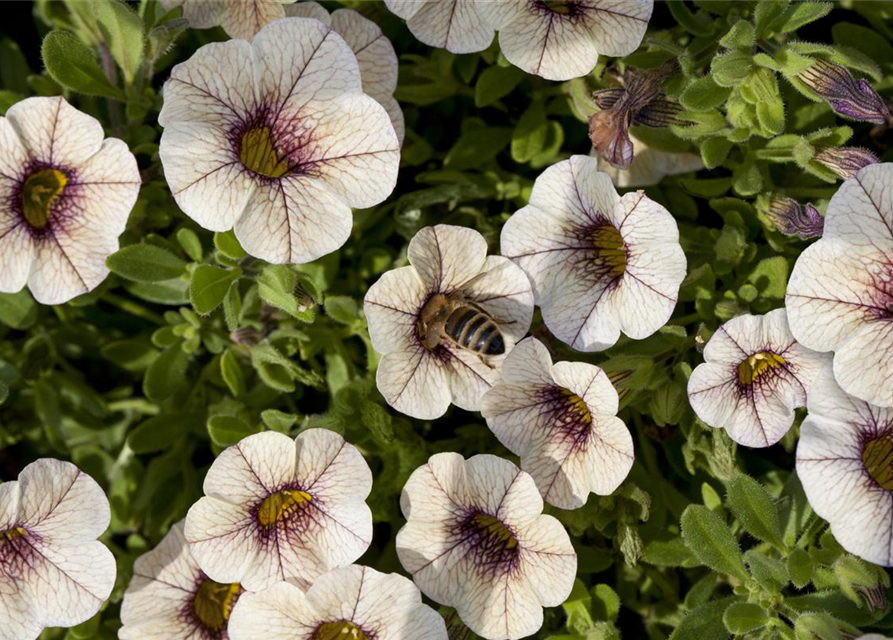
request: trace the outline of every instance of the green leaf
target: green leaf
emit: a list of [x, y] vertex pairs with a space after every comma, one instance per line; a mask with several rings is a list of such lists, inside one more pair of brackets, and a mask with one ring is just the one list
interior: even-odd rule
[[341, 324], [350, 325], [356, 322], [358, 318], [358, 306], [355, 300], [347, 296], [327, 296], [325, 300], [325, 310], [327, 315]]
[[753, 57], [749, 52], [733, 51], [714, 57], [711, 62], [711, 76], [716, 85], [723, 87], [735, 87], [747, 78], [753, 66]]
[[771, 25], [775, 19], [785, 11], [789, 4], [789, 0], [761, 0], [754, 5], [754, 19], [756, 31], [756, 37], [761, 38], [767, 36], [770, 32]]
[[492, 66], [482, 72], [475, 86], [475, 106], [479, 108], [487, 106], [511, 93], [525, 76], [524, 72], [513, 66], [506, 67]]
[[188, 357], [178, 341], [161, 353], [148, 368], [143, 383], [143, 391], [148, 398], [156, 402], [161, 402], [171, 396], [186, 384], [186, 372], [188, 365]]
[[723, 104], [731, 93], [731, 89], [719, 86], [710, 75], [696, 80], [688, 85], [679, 97], [680, 104], [688, 110], [698, 112], [708, 111]]
[[172, 253], [155, 245], [147, 244], [135, 244], [123, 248], [106, 258], [106, 264], [111, 271], [126, 279], [137, 282], [159, 282], [176, 278], [185, 273], [186, 262]]
[[767, 490], [757, 480], [740, 473], [732, 477], [727, 486], [727, 501], [730, 509], [748, 533], [759, 539], [770, 543], [778, 548], [784, 548], [776, 509], [773, 501]]
[[782, 300], [785, 296], [789, 270], [788, 260], [783, 255], [762, 260], [748, 277], [748, 282], [752, 283], [760, 292], [763, 297]]
[[444, 166], [459, 171], [473, 168], [478, 169], [483, 164], [495, 158], [510, 142], [512, 133], [511, 129], [500, 127], [489, 127], [481, 128], [475, 127], [463, 133], [447, 154], [444, 160]]
[[774, 19], [769, 28], [773, 31], [779, 33], [789, 33], [795, 31], [803, 26], [819, 19], [827, 15], [833, 7], [832, 3], [828, 2], [819, 2], [811, 0], [802, 2], [795, 2], [789, 6]]
[[754, 579], [769, 593], [780, 593], [790, 580], [785, 562], [773, 556], [766, 555], [754, 549], [745, 552], [745, 561]]
[[592, 612], [596, 619], [612, 622], [616, 620], [619, 614], [621, 603], [619, 597], [613, 589], [607, 584], [598, 584], [592, 590]]
[[193, 272], [190, 284], [190, 299], [197, 312], [203, 315], [209, 314], [223, 302], [232, 283], [240, 277], [241, 269], [225, 269], [208, 265], [200, 265]]
[[200, 262], [203, 257], [203, 250], [201, 241], [196, 233], [190, 229], [184, 227], [177, 231], [176, 236], [178, 242], [186, 254], [195, 262]]
[[272, 430], [287, 434], [291, 428], [298, 420], [298, 416], [273, 409], [269, 409], [261, 412], [261, 418], [264, 424]]
[[178, 412], [162, 414], [148, 419], [136, 426], [127, 439], [128, 446], [137, 454], [142, 454], [166, 450], [172, 446], [175, 442], [185, 437], [197, 420], [201, 420], [200, 415]]
[[512, 133], [511, 148], [512, 159], [519, 163], [526, 163], [543, 150], [549, 133], [549, 124], [543, 102], [537, 100], [522, 115]]
[[126, 83], [130, 86], [142, 66], [144, 47], [143, 25], [138, 15], [129, 7], [119, 0], [94, 0], [93, 7], [97, 25], [108, 48], [116, 62], [123, 72]]
[[9, 91], [21, 94], [29, 94], [29, 86], [26, 79], [31, 73], [26, 60], [17, 43], [8, 38], [3, 38], [0, 42], [0, 86]]
[[74, 91], [88, 95], [108, 97], [124, 101], [123, 92], [109, 82], [90, 50], [71, 32], [55, 30], [47, 35], [42, 44], [41, 53], [46, 69], [52, 78], [62, 86]]
[[885, 38], [876, 31], [870, 28], [848, 22], [838, 22], [833, 25], [832, 30], [834, 42], [838, 45], [850, 46], [857, 49], [877, 62], [885, 61], [888, 67], [893, 65], [893, 45]]
[[711, 36], [714, 32], [714, 25], [708, 13], [700, 10], [697, 14], [693, 14], [684, 2], [674, 0], [666, 3], [666, 5], [677, 22], [687, 31], [697, 36]]
[[732, 147], [732, 143], [727, 138], [718, 136], [704, 140], [700, 145], [701, 158], [706, 168], [711, 169], [718, 167], [725, 161]]
[[749, 50], [754, 44], [755, 40], [755, 30], [753, 24], [747, 20], [739, 19], [732, 27], [727, 34], [720, 39], [720, 44], [727, 49], [745, 49]]
[[747, 633], [763, 627], [770, 621], [768, 615], [760, 605], [752, 603], [739, 602], [730, 604], [723, 614], [723, 622], [727, 630], [732, 633], [737, 635]]
[[681, 521], [683, 539], [694, 555], [702, 562], [716, 571], [733, 576], [744, 582], [748, 577], [737, 542], [723, 519], [702, 505], [689, 505], [683, 513]]
[[221, 375], [233, 396], [238, 398], [246, 393], [246, 387], [243, 373], [237, 358], [231, 350], [227, 350], [222, 354], [220, 359]]
[[13, 329], [22, 330], [30, 328], [37, 319], [38, 306], [26, 287], [16, 293], [0, 293], [0, 323]]
[[811, 581], [814, 569], [814, 564], [812, 559], [809, 554], [804, 550], [796, 547], [790, 554], [787, 559], [787, 567], [791, 580], [795, 587], [802, 589]]
[[667, 541], [652, 541], [647, 544], [643, 552], [642, 560], [647, 563], [655, 566], [672, 567], [690, 567], [699, 564], [695, 557], [685, 544], [682, 539], [677, 537]]
[[126, 370], [135, 372], [142, 371], [148, 368], [158, 355], [158, 351], [149, 343], [143, 340], [133, 339], [126, 339], [105, 344], [100, 351], [101, 355], [105, 358]]
[[125, 289], [134, 296], [153, 303], [178, 306], [188, 303], [188, 283], [180, 278], [157, 282], [147, 283], [133, 282], [125, 283]]
[[709, 602], [689, 611], [673, 631], [668, 640], [726, 640], [728, 636], [723, 620], [723, 613], [734, 600], [733, 598], [725, 598], [720, 600]]
[[250, 425], [239, 418], [234, 416], [217, 415], [209, 418], [207, 426], [208, 432], [213, 442], [217, 445], [223, 447], [234, 445], [247, 436], [252, 435], [261, 431], [259, 427]]
[[233, 260], [240, 260], [246, 257], [247, 255], [232, 230], [225, 232], [217, 232], [214, 236], [214, 243], [217, 250]]

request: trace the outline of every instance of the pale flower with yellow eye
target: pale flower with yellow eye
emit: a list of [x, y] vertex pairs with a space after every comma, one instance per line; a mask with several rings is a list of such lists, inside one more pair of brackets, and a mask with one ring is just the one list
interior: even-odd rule
[[522, 268], [532, 281], [536, 303], [541, 307], [544, 323], [555, 336], [579, 351], [601, 351], [614, 345], [622, 332], [634, 339], [643, 339], [651, 335], [666, 323], [675, 308], [680, 285], [686, 274], [686, 259], [679, 242], [678, 227], [670, 212], [640, 191], [619, 196], [607, 174], [598, 171], [598, 159], [577, 154], [545, 170], [535, 181], [528, 204], [509, 218], [501, 232], [501, 253]]
[[602, 369], [592, 364], [580, 362], [553, 362], [546, 347], [533, 337], [521, 341], [506, 358], [501, 367], [501, 380], [482, 397], [481, 411], [490, 428], [504, 446], [520, 457], [522, 469], [531, 474], [544, 500], [562, 509], [574, 509], [585, 505], [591, 491], [600, 495], [610, 495], [627, 476], [634, 462], [633, 442], [627, 427], [617, 416], [619, 404], [618, 394]]
[[229, 637], [227, 627], [232, 610], [243, 591], [240, 584], [220, 584], [207, 577], [193, 558], [184, 536], [182, 521], [173, 526], [159, 545], [135, 560], [133, 577], [124, 595], [121, 611], [122, 628], [117, 636], [122, 640], [191, 640], [199, 638], [211, 638], [225, 640]]
[[136, 160], [123, 141], [112, 138], [105, 139], [101, 124], [94, 118], [75, 109], [62, 97], [32, 97], [14, 104], [0, 120], [0, 292], [17, 292], [27, 285], [34, 297], [43, 304], [60, 304], [96, 288], [109, 274], [104, 260], [117, 250], [130, 213], [136, 201], [141, 181]]
[[308, 18], [282, 18], [264, 27], [251, 43], [241, 40], [204, 45], [187, 61], [175, 66], [164, 88], [164, 104], [158, 119], [163, 128], [159, 152], [167, 181], [180, 208], [201, 226], [213, 231], [233, 231], [249, 254], [273, 263], [306, 263], [336, 250], [346, 242], [352, 229], [352, 207], [372, 207], [387, 198], [395, 186], [401, 148], [388, 113], [374, 98], [364, 94], [357, 59], [346, 42], [329, 26]]
[[285, 17], [285, 6], [296, 0], [160, 0], [164, 10], [171, 10], [177, 7], [183, 7], [183, 16], [192, 28], [204, 29], [221, 26], [231, 38], [251, 39], [265, 25], [274, 20]]
[[711, 427], [724, 428], [732, 440], [749, 447], [767, 447], [779, 441], [790, 429], [794, 421], [794, 409], [805, 406], [813, 384], [820, 371], [831, 361], [830, 355], [812, 351], [796, 341], [790, 331], [785, 309], [777, 309], [762, 316], [745, 315], [734, 318], [722, 325], [710, 339], [704, 350], [705, 362], [694, 369], [688, 384], [688, 395], [692, 407], [700, 419]]
[[556, 518], [542, 514], [543, 501], [532, 477], [507, 460], [487, 454], [473, 456], [467, 460], [457, 453], [439, 453], [413, 472], [403, 490], [400, 506], [408, 522], [398, 533], [396, 543], [399, 559], [423, 593], [436, 602], [453, 607], [463, 622], [477, 635], [490, 640], [512, 640], [529, 636], [537, 632], [543, 624], [543, 607], [559, 606], [570, 595], [576, 575], [577, 556], [566, 531]]
[[278, 581], [288, 580], [307, 588], [316, 577], [332, 568], [350, 564], [366, 551], [372, 541], [372, 515], [365, 501], [372, 487], [371, 471], [359, 451], [334, 432], [323, 429], [309, 429], [294, 439], [277, 432], [265, 432], [250, 436], [222, 452], [212, 464], [204, 481], [205, 496], [193, 505], [186, 518], [185, 537], [198, 566], [210, 579], [222, 584], [239, 584], [248, 591], [260, 591]]
[[352, 565], [333, 570], [319, 577], [306, 592], [287, 582], [280, 582], [261, 592], [245, 595], [236, 606], [228, 629], [232, 640], [448, 640], [446, 625], [437, 612], [423, 603], [419, 589], [408, 579], [397, 574], [384, 574], [368, 567]]
[[96, 614], [110, 595], [115, 582], [116, 568], [114, 556], [97, 538], [107, 529], [111, 518], [109, 503], [100, 486], [71, 463], [50, 459], [41, 459], [26, 466], [15, 481], [0, 483], [0, 637], [4, 640], [35, 640], [46, 627], [72, 627], [88, 620]]

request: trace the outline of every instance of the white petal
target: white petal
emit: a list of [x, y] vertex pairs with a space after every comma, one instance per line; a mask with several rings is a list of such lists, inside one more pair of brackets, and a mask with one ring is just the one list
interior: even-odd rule
[[159, 125], [166, 128], [177, 122], [195, 122], [228, 128], [239, 123], [246, 114], [250, 114], [256, 109], [258, 102], [255, 88], [252, 46], [243, 40], [231, 40], [223, 43], [210, 43], [198, 49], [188, 60], [173, 67], [170, 78], [164, 85], [163, 92], [164, 103], [158, 118]]
[[242, 164], [224, 130], [212, 125], [202, 123], [176, 122], [168, 125], [162, 135], [159, 148], [159, 153], [165, 174], [165, 178], [178, 205], [186, 214], [204, 228], [214, 231], [228, 231], [232, 228], [245, 209], [255, 190], [255, 178]]
[[428, 462], [415, 470], [405, 484], [401, 496], [401, 509], [407, 520], [425, 523], [435, 523], [440, 520], [445, 512], [460, 511], [469, 500], [465, 459], [460, 454], [449, 452], [436, 454], [430, 457]]
[[560, 362], [555, 364], [552, 370], [555, 383], [571, 391], [584, 400], [592, 413], [602, 415], [615, 415], [619, 407], [619, 398], [617, 393], [607, 376], [600, 368], [587, 363], [577, 362]]
[[80, 211], [94, 223], [103, 226], [110, 235], [118, 236], [124, 232], [129, 215], [138, 197], [141, 181], [136, 159], [123, 141], [113, 138], [104, 140], [99, 151], [77, 169], [76, 180], [69, 184], [71, 195], [65, 190], [65, 197], [73, 197], [77, 199]]
[[653, 0], [589, 0], [584, 3], [586, 12], [584, 15], [597, 49], [602, 54], [614, 57], [626, 56], [635, 51], [644, 37], [653, 9]]
[[402, 147], [405, 137], [405, 119], [402, 109], [396, 99], [392, 96], [386, 96], [377, 100], [384, 107], [390, 118], [396, 134], [399, 143]]
[[0, 640], [36, 640], [43, 630], [43, 626], [34, 607], [34, 603], [26, 586], [19, 581], [17, 576], [8, 574], [0, 566], [0, 615], [5, 624], [0, 630]]
[[498, 379], [498, 371], [492, 357], [486, 363], [482, 356], [456, 346], [451, 343], [447, 343], [443, 350], [451, 357], [444, 364], [448, 374], [452, 402], [457, 406], [468, 411], [479, 411], [481, 398], [495, 383]]
[[505, 359], [500, 370], [501, 377], [504, 382], [520, 385], [529, 385], [550, 384], [554, 381], [551, 374], [552, 366], [552, 359], [547, 348], [536, 338], [530, 337], [520, 341]]
[[270, 183], [258, 185], [254, 193], [234, 227], [236, 236], [249, 254], [272, 263], [307, 263], [339, 249], [349, 238], [353, 221], [351, 209], [341, 200], [333, 195], [322, 181], [308, 176], [291, 176]]
[[267, 24], [277, 19], [283, 18], [285, 14], [282, 4], [282, 0], [240, 0], [227, 3], [227, 9], [224, 13], [222, 25], [227, 34], [233, 38], [250, 39]]
[[6, 117], [33, 159], [44, 163], [66, 167], [77, 167], [99, 151], [104, 135], [102, 127], [98, 120], [74, 108], [62, 96], [56, 97], [31, 97], [16, 103], [7, 110]]
[[100, 486], [89, 476], [70, 463], [51, 459], [40, 459], [26, 467], [19, 476], [19, 521], [30, 531], [42, 537], [44, 543], [59, 542], [70, 545], [94, 540], [106, 530], [110, 521], [110, 509], [108, 500]]
[[464, 586], [454, 606], [460, 618], [476, 635], [486, 638], [513, 640], [530, 636], [541, 628], [543, 621], [543, 611], [529, 576], [523, 573], [505, 572], [494, 575], [478, 568], [471, 562], [466, 562], [467, 570], [456, 573], [454, 580]]
[[[554, 286], [554, 294], [539, 301], [544, 321], [555, 336], [573, 348], [582, 351], [601, 351], [614, 345], [620, 336], [618, 289], [612, 282], [593, 282], [581, 279], [571, 271], [573, 264], [555, 265], [563, 271], [548, 272], [545, 287]], [[566, 281], [561, 290], [557, 288], [561, 280]]]
[[15, 527], [18, 521], [19, 505], [20, 495], [18, 481], [10, 481], [0, 484], [0, 530], [5, 531]]
[[364, 311], [372, 344], [376, 351], [383, 353], [409, 348], [418, 344], [418, 313], [426, 298], [427, 292], [415, 269], [409, 266], [387, 271], [369, 289], [364, 298]]
[[339, 9], [331, 14], [331, 26], [345, 41], [356, 56], [361, 74], [363, 92], [377, 100], [392, 95], [397, 87], [398, 60], [393, 46], [376, 23], [366, 18], [356, 11], [348, 9]]
[[842, 388], [852, 395], [876, 405], [887, 407], [893, 406], [893, 352], [893, 325], [886, 319], [867, 323], [854, 333], [835, 353], [833, 361], [835, 378]]
[[329, 12], [317, 2], [310, 0], [306, 0], [287, 5], [285, 8], [285, 13], [288, 17], [311, 18], [318, 20], [331, 27], [331, 18]]
[[[481, 51], [489, 46], [493, 38], [493, 29], [485, 24], [478, 12], [478, 3], [474, 0], [392, 0], [387, 3], [389, 8], [396, 14], [407, 17], [407, 25], [412, 33], [423, 43], [433, 47], [445, 48], [452, 53], [460, 54]], [[414, 2], [419, 6], [414, 10], [406, 6]]]
[[420, 346], [413, 349], [397, 351], [385, 354], [379, 363], [376, 378], [378, 388], [390, 405], [404, 414], [421, 419], [434, 419], [444, 415], [451, 401], [450, 384], [448, 378], [448, 370], [436, 356]]
[[219, 0], [161, 0], [163, 8], [169, 11], [178, 6], [183, 6], [183, 17], [189, 21], [190, 27], [198, 29], [204, 29], [213, 27], [221, 24], [226, 6], [226, 2]]
[[536, 519], [519, 534], [523, 541], [522, 562], [522, 571], [530, 578], [531, 584], [536, 591], [543, 606], [557, 606], [565, 601], [570, 594], [576, 576], [577, 556], [567, 532], [558, 520], [551, 516], [545, 515]]
[[35, 299], [42, 304], [51, 305], [64, 303], [79, 295], [92, 291], [109, 275], [104, 259], [119, 249], [118, 239], [97, 225], [77, 219], [66, 221], [64, 229], [58, 221], [53, 225], [53, 229], [36, 240], [34, 261], [28, 281], [29, 288]]
[[893, 177], [893, 164], [886, 163], [867, 166], [854, 177], [845, 181], [837, 191], [828, 206], [823, 237], [839, 239], [860, 247], [876, 246], [880, 248], [893, 241], [893, 196], [889, 191], [888, 186]]
[[191, 553], [206, 575], [217, 582], [228, 583], [240, 582], [249, 590], [263, 588], [276, 568], [270, 568], [261, 552], [261, 546], [254, 532], [256, 528], [256, 519], [246, 507], [235, 505], [213, 497], [202, 497], [190, 508], [185, 523], [185, 536], [190, 546]]
[[409, 260], [427, 287], [432, 291], [451, 292], [468, 282], [482, 271], [487, 257], [487, 245], [482, 235], [473, 229], [448, 225], [438, 225], [431, 227], [426, 227], [417, 232], [410, 242], [407, 252]]
[[11, 122], [6, 117], [0, 117], [0, 165], [0, 188], [5, 187], [4, 183], [12, 183], [18, 180], [22, 171], [29, 159], [27, 151]]
[[462, 293], [471, 301], [483, 308], [498, 323], [500, 331], [506, 340], [506, 350], [510, 352], [515, 342], [527, 334], [533, 316], [534, 298], [530, 281], [522, 270], [510, 260], [501, 256], [487, 256], [481, 271], [466, 287], [462, 287]]
[[557, 219], [569, 222], [569, 226], [586, 225], [591, 224], [594, 218], [600, 215], [605, 217], [611, 222], [617, 224], [621, 221], [617, 214], [621, 200], [607, 175], [598, 171], [598, 160], [587, 156], [575, 155], [546, 169], [536, 180], [530, 197], [529, 204], [550, 214]]
[[272, 493], [293, 482], [297, 476], [294, 440], [279, 432], [267, 431], [247, 437], [222, 452], [211, 466], [204, 480], [203, 490], [206, 495], [237, 505], [248, 505], [253, 506]]
[[232, 613], [228, 625], [227, 631], [231, 640], [310, 640], [321, 620], [303, 592], [297, 587], [286, 582], [280, 582], [258, 593], [246, 593], [241, 596]]
[[469, 495], [469, 502], [511, 527], [518, 529], [525, 527], [542, 513], [543, 503], [532, 477], [507, 460], [490, 454], [480, 454], [470, 457], [466, 462], [466, 470]]
[[401, 18], [405, 19], [409, 19], [422, 8], [424, 4], [424, 0], [385, 0], [385, 4], [390, 11]]
[[400, 147], [388, 114], [374, 99], [364, 95], [345, 95], [340, 98], [323, 102], [314, 101], [295, 111], [291, 102], [283, 109], [283, 123], [294, 117], [295, 126], [309, 131], [309, 143], [300, 136], [292, 151], [287, 143], [283, 153], [291, 156], [295, 162], [294, 171], [318, 178], [352, 207], [369, 207], [380, 203], [390, 195], [396, 183], [400, 154]]
[[[26, 285], [32, 266], [35, 252], [33, 238], [26, 223], [15, 217], [3, 215], [0, 219], [0, 292], [9, 293], [15, 293], [19, 291]], [[4, 186], [0, 182], [0, 199], [4, 194]]]

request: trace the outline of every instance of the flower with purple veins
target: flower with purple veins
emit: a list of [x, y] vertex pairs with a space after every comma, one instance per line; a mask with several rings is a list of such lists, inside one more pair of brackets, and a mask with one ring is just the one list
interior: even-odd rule
[[812, 159], [836, 174], [844, 180], [854, 177], [858, 171], [867, 166], [881, 162], [876, 155], [866, 149], [854, 147], [830, 147], [820, 150]]
[[847, 69], [842, 66], [817, 58], [810, 67], [795, 76], [805, 86], [816, 95], [828, 102], [834, 112], [846, 118], [878, 124], [885, 124], [890, 115], [889, 110], [885, 102], [864, 79], [856, 80]]
[[414, 471], [403, 489], [400, 505], [408, 523], [399, 531], [396, 541], [398, 557], [423, 593], [438, 603], [454, 607], [462, 621], [476, 634], [489, 640], [512, 640], [536, 633], [543, 624], [543, 606], [557, 606], [567, 598], [573, 586], [577, 565], [577, 557], [566, 531], [558, 520], [542, 513], [543, 501], [532, 477], [507, 460], [488, 454], [477, 455], [466, 460], [458, 453], [439, 453]]
[[802, 205], [792, 198], [773, 198], [770, 202], [765, 214], [778, 231], [788, 236], [795, 236], [803, 240], [821, 237], [824, 227], [824, 219], [816, 207], [809, 203]]
[[160, 0], [164, 9], [169, 10], [182, 6], [183, 16], [192, 28], [205, 29], [217, 26], [221, 26], [231, 38], [251, 39], [267, 24], [286, 15], [283, 5], [296, 2], [293, 0]]

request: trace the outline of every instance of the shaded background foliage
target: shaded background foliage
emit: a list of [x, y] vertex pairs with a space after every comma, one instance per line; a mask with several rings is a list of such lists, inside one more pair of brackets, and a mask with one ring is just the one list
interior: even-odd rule
[[[645, 341], [622, 340], [603, 354], [578, 354], [552, 338], [537, 315], [531, 330], [558, 358], [591, 362], [611, 373], [622, 399], [620, 415], [634, 434], [637, 461], [628, 479], [613, 497], [593, 497], [577, 511], [550, 510], [568, 527], [579, 555], [579, 582], [565, 607], [548, 610], [540, 638], [570, 639], [629, 638], [840, 638], [858, 628], [893, 629], [892, 610], [876, 598], [890, 584], [886, 572], [846, 555], [810, 510], [792, 469], [799, 422], [777, 447], [747, 451], [697, 421], [686, 400], [685, 385], [703, 344], [722, 322], [741, 313], [762, 313], [782, 305], [789, 268], [807, 243], [778, 234], [763, 213], [769, 193], [814, 202], [822, 211], [837, 187], [803, 149], [854, 143], [892, 160], [890, 129], [841, 122], [824, 104], [813, 102], [771, 73], [770, 101], [783, 103], [780, 124], [733, 111], [740, 93], [762, 70], [727, 88], [703, 80], [737, 19], [754, 19], [755, 2], [658, 2], [643, 47], [621, 64], [605, 58], [590, 76], [561, 84], [526, 75], [501, 59], [496, 44], [483, 53], [458, 56], [424, 46], [379, 2], [324, 2], [329, 9], [349, 5], [377, 22], [393, 42], [401, 61], [398, 97], [406, 113], [407, 135], [397, 188], [386, 204], [356, 213], [352, 237], [341, 250], [308, 266], [271, 266], [246, 256], [232, 234], [207, 233], [179, 211], [164, 182], [157, 154], [160, 89], [171, 68], [208, 41], [227, 39], [221, 30], [149, 30], [146, 71], [121, 102], [66, 91], [42, 67], [40, 40], [55, 27], [95, 40], [81, 13], [90, 2], [4, 2], [0, 33], [0, 110], [28, 95], [66, 94], [77, 107], [100, 118], [108, 134], [123, 138], [138, 157], [145, 184], [105, 284], [67, 305], [41, 308], [26, 292], [0, 297], [0, 479], [9, 480], [38, 456], [69, 458], [101, 483], [111, 499], [113, 519], [105, 540], [118, 558], [119, 578], [110, 603], [96, 618], [70, 631], [46, 631], [45, 638], [114, 638], [120, 601], [136, 556], [153, 547], [201, 494], [201, 478], [219, 450], [244, 436], [268, 428], [291, 434], [316, 425], [336, 430], [361, 449], [373, 470], [374, 544], [360, 561], [383, 571], [402, 571], [395, 553], [400, 488], [413, 470], [435, 452], [492, 453], [511, 458], [477, 414], [455, 409], [433, 423], [409, 419], [389, 409], [374, 386], [375, 363], [361, 310], [363, 294], [382, 272], [404, 263], [407, 240], [426, 224], [449, 223], [477, 228], [496, 254], [501, 223], [526, 202], [534, 179], [544, 168], [575, 153], [589, 153], [586, 117], [596, 110], [588, 93], [617, 83], [611, 75], [626, 65], [652, 69], [678, 55], [682, 72], [664, 88], [687, 108], [674, 130], [635, 129], [634, 134], [659, 149], [700, 152], [710, 170], [665, 180], [644, 190], [676, 217], [689, 265], [679, 304], [669, 324]], [[870, 78], [881, 95], [893, 95], [893, 2], [852, 2], [836, 4], [830, 15], [796, 30], [796, 39], [833, 45], [826, 57], [842, 56]], [[132, 3], [151, 27], [165, 14], [155, 1]]]

